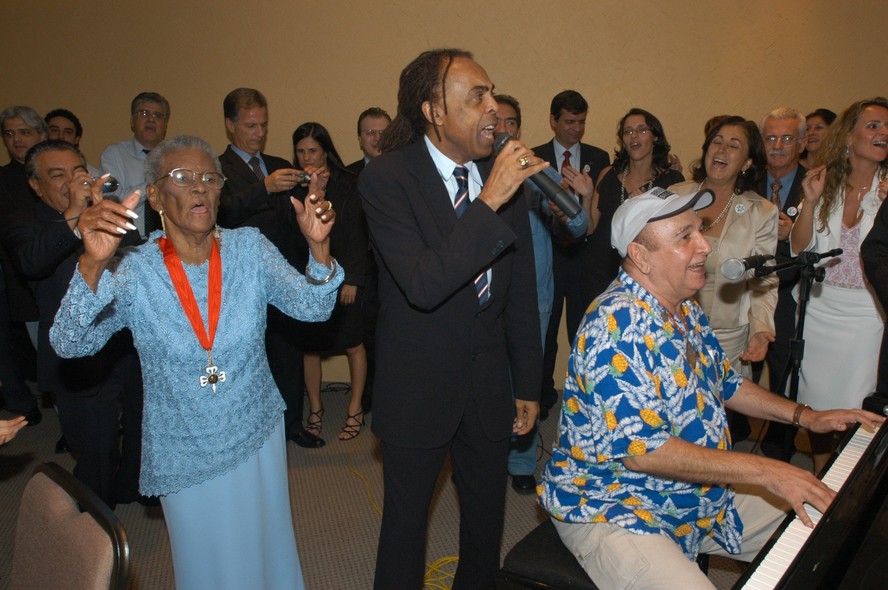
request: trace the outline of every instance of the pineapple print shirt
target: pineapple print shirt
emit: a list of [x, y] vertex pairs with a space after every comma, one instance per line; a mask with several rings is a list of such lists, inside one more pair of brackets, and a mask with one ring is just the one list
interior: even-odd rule
[[711, 536], [730, 553], [740, 552], [742, 525], [734, 506], [734, 490], [728, 486], [714, 486], [675, 481], [628, 470], [620, 459], [654, 451], [674, 436], [705, 447], [730, 450], [730, 443], [723, 403], [734, 394], [743, 378], [733, 371], [701, 308], [691, 300], [683, 302], [684, 323], [670, 316], [657, 300], [621, 269], [614, 283], [592, 304], [582, 322], [569, 361], [559, 435], [554, 444], [552, 458], [546, 465], [540, 490], [540, 505], [557, 519], [569, 522], [617, 524], [636, 534], [662, 534], [676, 541], [690, 560], [695, 558], [704, 535]]

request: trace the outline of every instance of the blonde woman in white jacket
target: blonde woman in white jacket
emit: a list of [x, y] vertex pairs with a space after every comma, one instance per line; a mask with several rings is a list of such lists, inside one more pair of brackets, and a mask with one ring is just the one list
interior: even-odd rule
[[[791, 246], [794, 254], [804, 251], [821, 252], [835, 248], [843, 248], [842, 256], [825, 260], [826, 280], [813, 286], [805, 320], [805, 353], [802, 363], [798, 401], [819, 409], [837, 406], [860, 407], [863, 398], [876, 388], [878, 358], [884, 324], [884, 313], [862, 270], [859, 247], [872, 227], [874, 218], [888, 188], [888, 99], [876, 98], [853, 103], [839, 118], [831, 128], [820, 151], [818, 165], [808, 172], [803, 183], [804, 199], [791, 234]], [[834, 441], [830, 435], [810, 435], [816, 472], [823, 467], [834, 447]]]

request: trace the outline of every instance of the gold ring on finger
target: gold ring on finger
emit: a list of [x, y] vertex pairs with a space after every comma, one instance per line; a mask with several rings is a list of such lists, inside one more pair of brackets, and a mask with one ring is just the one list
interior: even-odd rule
[[524, 155], [519, 158], [519, 162], [522, 168], [526, 168], [529, 164], [529, 160], [528, 156]]

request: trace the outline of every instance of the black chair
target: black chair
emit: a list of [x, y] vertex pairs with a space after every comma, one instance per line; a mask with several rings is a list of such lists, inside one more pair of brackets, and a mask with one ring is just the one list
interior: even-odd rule
[[598, 590], [573, 555], [563, 544], [551, 520], [547, 518], [543, 523], [539, 525], [512, 548], [507, 555], [496, 581], [496, 590], [524, 590], [528, 589], [567, 590]]
[[[510, 550], [496, 579], [496, 590], [524, 590], [528, 589], [547, 590], [599, 590], [588, 576], [574, 556], [563, 544], [551, 520], [547, 518]], [[696, 560], [703, 574], [708, 574], [709, 556], [701, 553]]]
[[99, 497], [71, 474], [55, 463], [46, 463], [37, 466], [23, 493], [15, 533], [15, 542], [10, 582], [10, 589], [53, 589], [64, 588], [68, 590], [125, 589], [128, 583], [130, 551], [125, 531], [120, 520]]

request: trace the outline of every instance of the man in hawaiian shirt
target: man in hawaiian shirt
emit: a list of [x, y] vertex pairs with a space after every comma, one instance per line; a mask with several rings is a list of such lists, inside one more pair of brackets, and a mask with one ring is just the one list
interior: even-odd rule
[[824, 511], [836, 494], [809, 472], [780, 461], [732, 451], [724, 408], [761, 418], [796, 424], [818, 432], [845, 430], [856, 421], [872, 428], [885, 419], [862, 410], [816, 411], [766, 391], [734, 372], [699, 305], [691, 298], [705, 283], [705, 259], [712, 249], [700, 231], [701, 221], [695, 212], [712, 204], [711, 191], [680, 197], [660, 188], [630, 199], [617, 210], [612, 225], [612, 244], [625, 259], [617, 279], [591, 306], [582, 322], [569, 362], [559, 435], [539, 489], [542, 507], [550, 513], [561, 538], [597, 585], [603, 588], [713, 588], [694, 562], [698, 552], [728, 555], [748, 562], [759, 551], [790, 507], [811, 527], [803, 502]]

